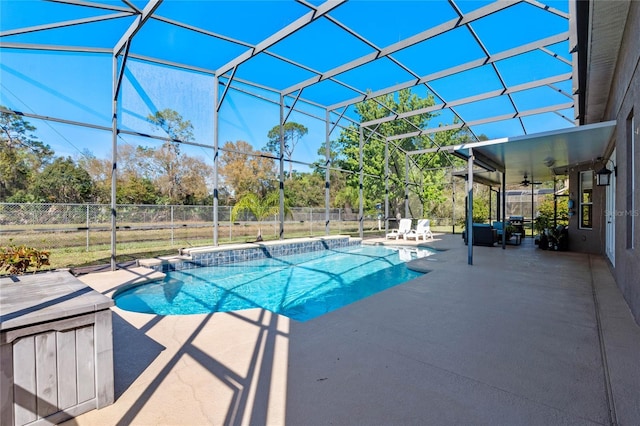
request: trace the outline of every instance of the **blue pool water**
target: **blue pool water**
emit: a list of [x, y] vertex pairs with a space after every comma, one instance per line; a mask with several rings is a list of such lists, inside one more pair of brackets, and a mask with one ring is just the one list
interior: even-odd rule
[[306, 321], [422, 275], [406, 268], [405, 262], [411, 258], [427, 256], [434, 252], [426, 249], [407, 249], [378, 246], [356, 246], [340, 249], [328, 250], [208, 267], [169, 272], [164, 280], [131, 288], [115, 295], [116, 306], [125, 310], [163, 315], [181, 315], [201, 313], [224, 312], [253, 308], [263, 308], [299, 321]]

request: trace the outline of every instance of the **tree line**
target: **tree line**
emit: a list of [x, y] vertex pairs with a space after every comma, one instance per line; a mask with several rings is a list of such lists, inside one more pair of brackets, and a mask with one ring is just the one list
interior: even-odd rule
[[[0, 146], [0, 202], [110, 203], [112, 159], [98, 158], [87, 150], [76, 158], [56, 156], [51, 147], [34, 136], [35, 128], [21, 116], [2, 112]], [[159, 146], [118, 144], [116, 200], [117, 204], [170, 204], [211, 205], [213, 201], [213, 160], [184, 153], [181, 142], [193, 142], [193, 124], [174, 110], [165, 109], [148, 116], [147, 121], [165, 132], [168, 138]], [[450, 195], [445, 189], [449, 180], [446, 169], [460, 160], [441, 154], [412, 156], [408, 171], [403, 152], [427, 148], [434, 144], [449, 145], [469, 141], [473, 135], [463, 129], [459, 129], [389, 142], [389, 196], [392, 213], [404, 213], [404, 189], [405, 175], [409, 174], [409, 190], [418, 199], [423, 211], [436, 215]], [[279, 188], [280, 125], [276, 125], [267, 134], [265, 146], [258, 150], [245, 141], [227, 141], [222, 148], [219, 161], [219, 199], [222, 204], [234, 204], [246, 193], [263, 197]], [[325, 148], [323, 142], [318, 151], [318, 161], [312, 164], [310, 172], [298, 172], [293, 167], [294, 150], [309, 131], [303, 124], [288, 122], [283, 129], [284, 143], [283, 158], [288, 161], [284, 187], [288, 206], [323, 207], [325, 203]], [[359, 128], [354, 124], [342, 130], [337, 138], [331, 141], [330, 201], [332, 207], [357, 209], [359, 201]], [[384, 200], [385, 190], [384, 164], [385, 142], [365, 128], [364, 163], [364, 188], [365, 210], [371, 211]], [[357, 104], [355, 109], [361, 122], [386, 117], [392, 111], [397, 114], [435, 105], [433, 96], [421, 98], [407, 89], [395, 95], [388, 95]], [[431, 126], [438, 115], [432, 112], [413, 116], [404, 121], [396, 120], [383, 123], [376, 129], [379, 134], [403, 134]]]

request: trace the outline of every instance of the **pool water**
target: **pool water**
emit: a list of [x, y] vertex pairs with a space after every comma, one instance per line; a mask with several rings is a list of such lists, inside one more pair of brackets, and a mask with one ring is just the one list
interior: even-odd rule
[[118, 293], [114, 297], [117, 306], [125, 310], [163, 315], [185, 315], [190, 314], [234, 311], [252, 308], [261, 308], [300, 321], [306, 321], [422, 275], [407, 268], [404, 263], [412, 258], [429, 256], [434, 252], [427, 249], [392, 248], [383, 246], [355, 246], [346, 248], [328, 250], [208, 267], [169, 272], [164, 280], [134, 287]]

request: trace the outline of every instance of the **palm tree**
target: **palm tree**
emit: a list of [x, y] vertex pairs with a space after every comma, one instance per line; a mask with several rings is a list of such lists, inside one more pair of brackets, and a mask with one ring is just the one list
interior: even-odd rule
[[[276, 216], [279, 212], [279, 191], [272, 191], [262, 198], [253, 193], [247, 193], [242, 196], [234, 206], [231, 213], [231, 220], [235, 221], [238, 215], [245, 211], [252, 213], [255, 217], [258, 223], [258, 233], [256, 241], [262, 241], [261, 224], [264, 220], [271, 216]], [[284, 211], [285, 215], [291, 215], [291, 211], [285, 202]]]

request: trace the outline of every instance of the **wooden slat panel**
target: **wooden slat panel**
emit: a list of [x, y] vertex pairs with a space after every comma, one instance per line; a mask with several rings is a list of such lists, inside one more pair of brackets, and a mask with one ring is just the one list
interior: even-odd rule
[[49, 331], [64, 331], [89, 325], [94, 323], [94, 316], [90, 314], [82, 316], [62, 319], [52, 322], [37, 324], [13, 330], [8, 330], [2, 333], [2, 339], [1, 343], [11, 342], [14, 340], [24, 336], [37, 334]]
[[57, 333], [57, 351], [58, 355], [57, 360], [58, 386], [58, 407], [63, 410], [73, 406], [77, 404], [77, 376], [76, 359], [75, 330], [71, 330]]
[[14, 407], [13, 409], [14, 399], [13, 348], [13, 344], [2, 344], [0, 347], [0, 407], [4, 407], [0, 412], [0, 425], [13, 425]]
[[95, 397], [95, 357], [94, 334], [94, 326], [88, 326], [76, 330], [76, 346], [78, 393], [78, 403], [86, 401]]
[[47, 332], [35, 336], [36, 369], [37, 407], [37, 413], [39, 417], [45, 417], [58, 411], [57, 379], [56, 332]]
[[37, 419], [37, 400], [35, 346], [35, 336], [27, 336], [14, 342], [13, 347], [14, 393], [14, 412], [15, 414], [14, 423], [20, 425], [28, 423]]
[[97, 389], [97, 407], [101, 408], [114, 403], [114, 377], [113, 354], [112, 315], [112, 311], [108, 309], [95, 313], [96, 322], [95, 325], [95, 346]]

